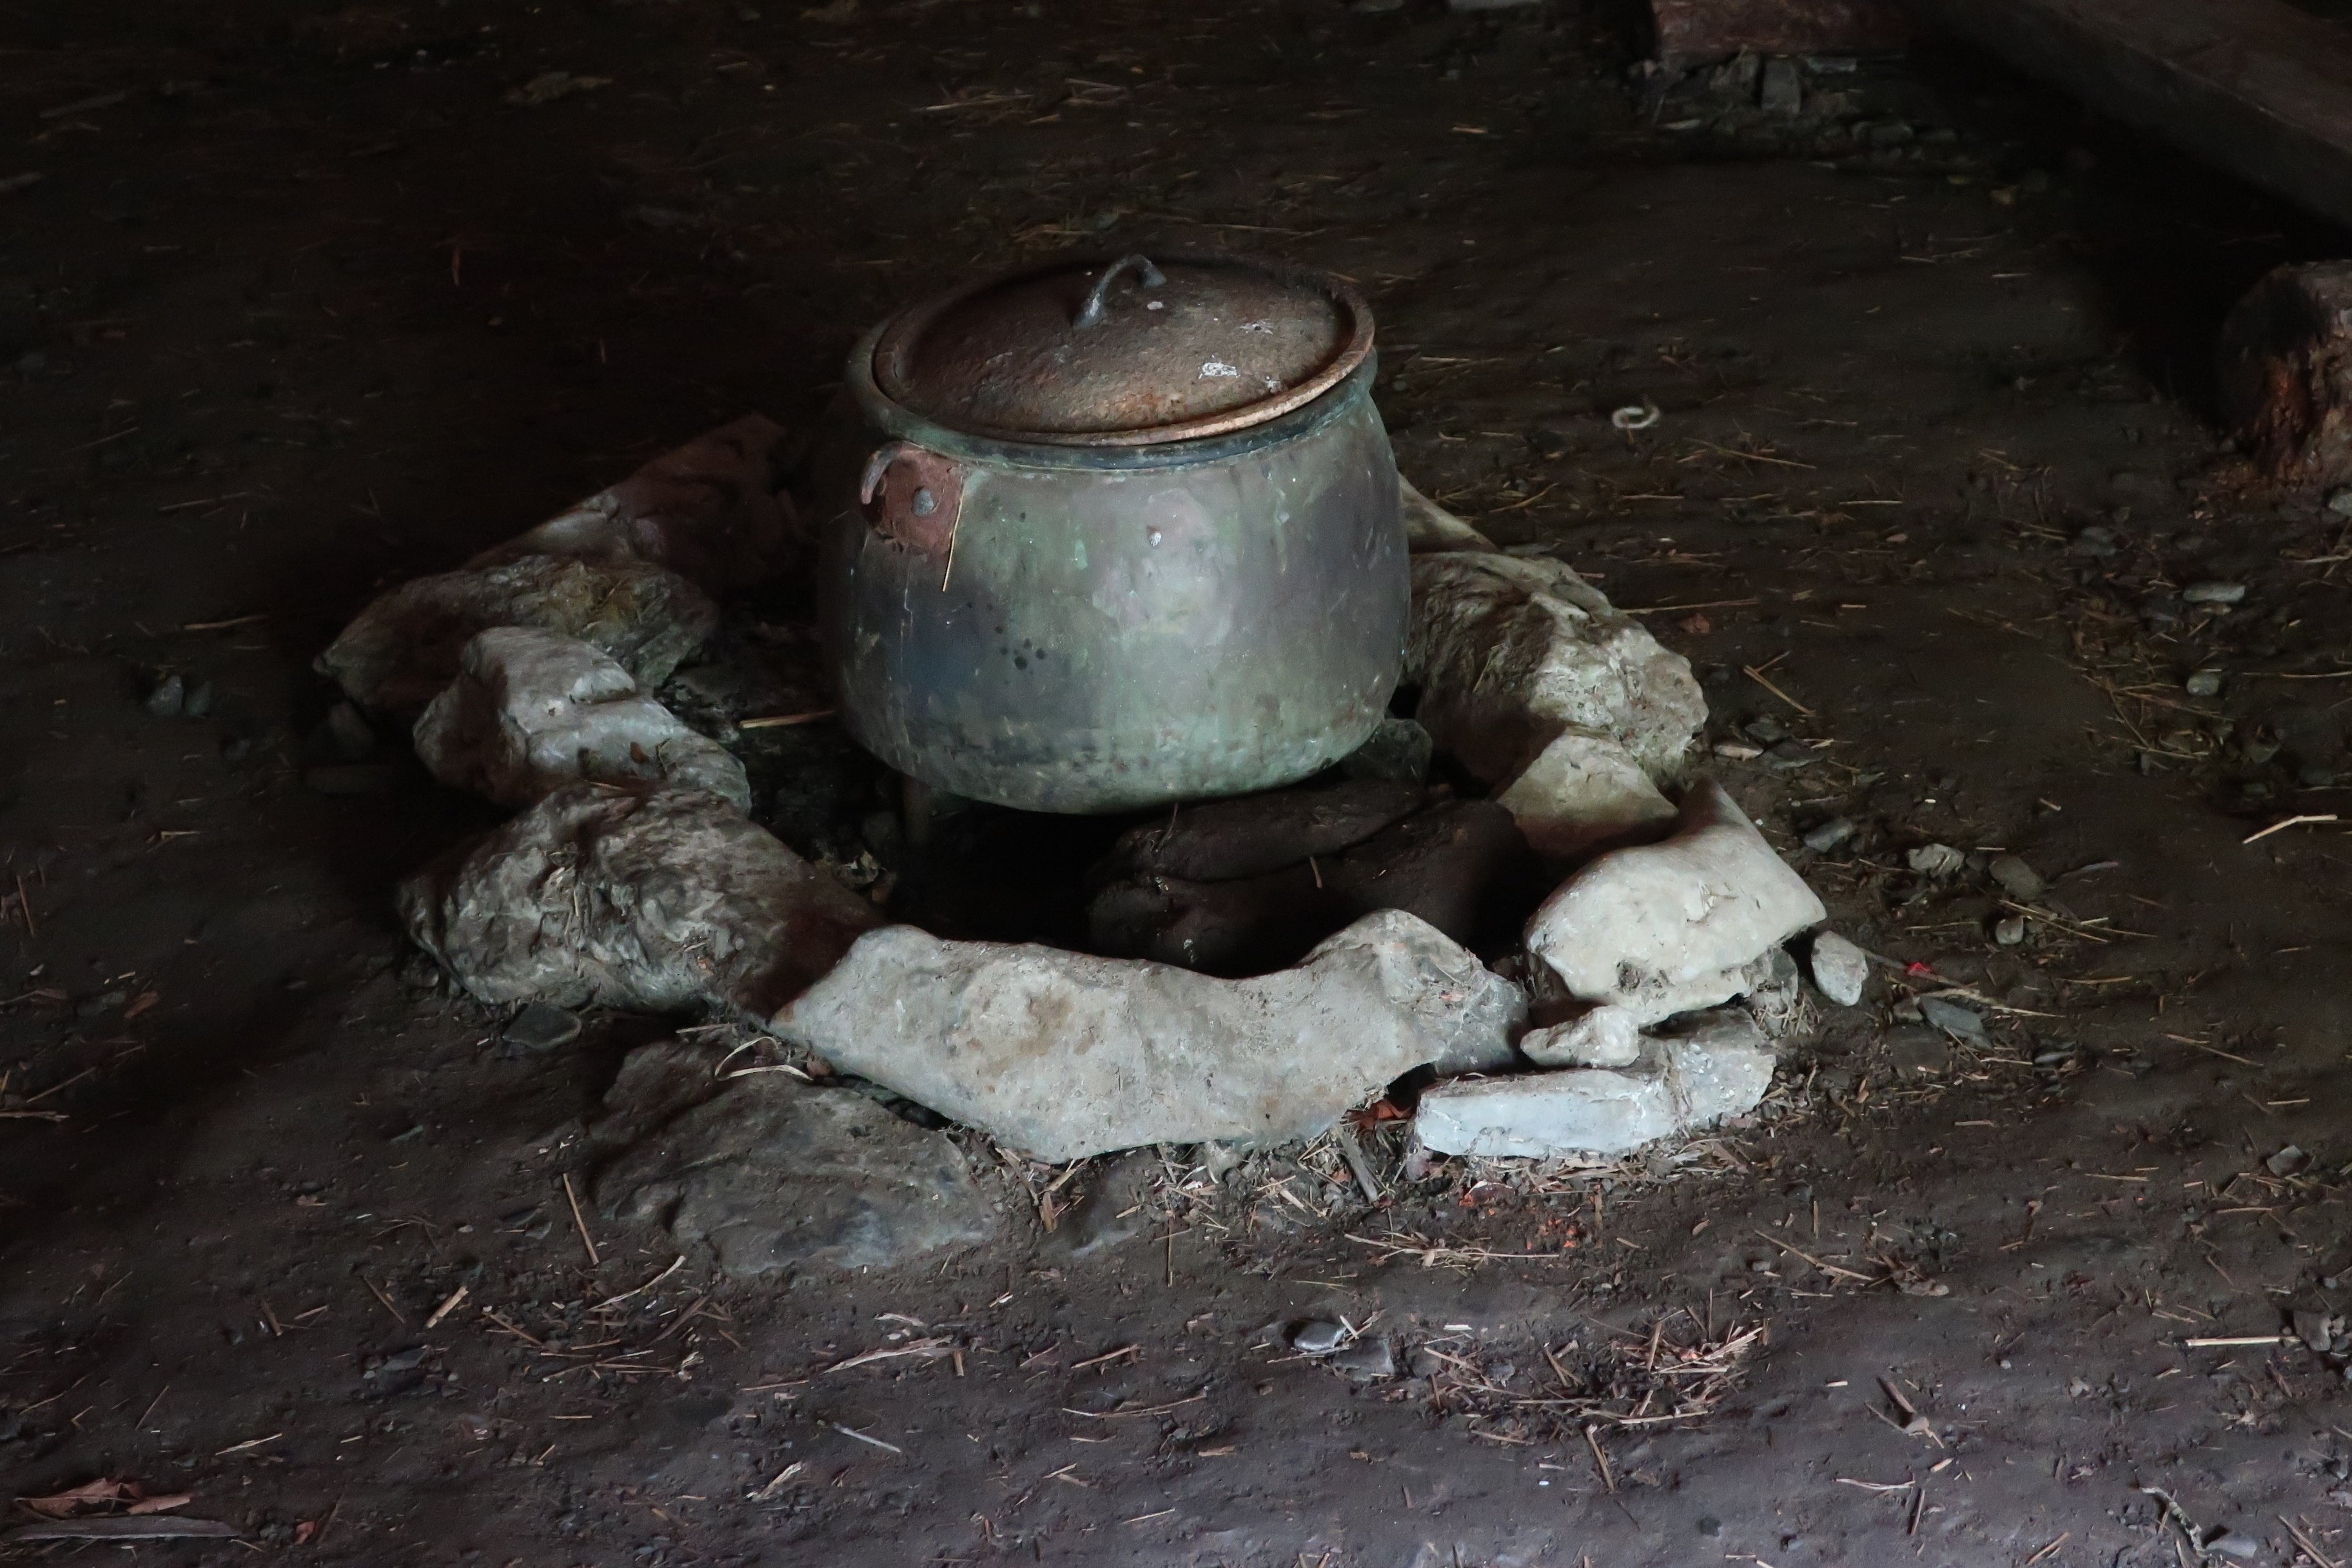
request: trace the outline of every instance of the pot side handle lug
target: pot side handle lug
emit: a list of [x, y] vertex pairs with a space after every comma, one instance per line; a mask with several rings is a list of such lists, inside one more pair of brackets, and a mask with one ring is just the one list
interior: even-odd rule
[[872, 531], [897, 545], [930, 556], [943, 556], [950, 547], [961, 508], [967, 473], [961, 463], [911, 442], [897, 439], [878, 447], [867, 460], [859, 485], [858, 499]]

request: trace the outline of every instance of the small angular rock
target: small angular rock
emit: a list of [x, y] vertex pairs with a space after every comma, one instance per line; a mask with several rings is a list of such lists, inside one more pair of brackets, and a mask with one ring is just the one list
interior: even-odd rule
[[402, 884], [397, 900], [409, 932], [478, 999], [496, 1005], [538, 1001], [562, 1007], [603, 1006], [654, 1012], [693, 1009], [761, 1020], [829, 970], [859, 934], [880, 922], [877, 911], [714, 795], [693, 791], [635, 792], [593, 783], [560, 788], [500, 828]]
[[1987, 868], [1990, 879], [2013, 900], [2029, 903], [2038, 899], [2046, 889], [2046, 883], [2029, 863], [2017, 855], [2006, 853], [1994, 857]]
[[185, 688], [183, 677], [176, 673], [166, 675], [154, 684], [144, 700], [143, 705], [149, 713], [159, 718], [181, 717], [184, 710]]
[[944, 942], [909, 927], [892, 927], [861, 938], [840, 966], [773, 1020], [778, 1034], [815, 1052], [838, 1069], [859, 1074], [1038, 1159], [1059, 1163], [1144, 1144], [1237, 1139], [1273, 1142], [1314, 1135], [1417, 1064], [1508, 1053], [1508, 1028], [1524, 1006], [1516, 989], [1422, 921], [1393, 910], [1367, 917], [1314, 950], [1299, 966], [1247, 981], [1221, 981], [1158, 963], [1107, 959], [1031, 944]]
[[1328, 1355], [1347, 1343], [1349, 1336], [1343, 1324], [1318, 1320], [1300, 1324], [1290, 1336], [1290, 1346], [1300, 1353], [1309, 1355]]
[[718, 743], [687, 727], [660, 704], [640, 694], [636, 682], [618, 662], [579, 639], [531, 628], [500, 627], [484, 631], [466, 644], [458, 677], [429, 704], [413, 730], [417, 754], [437, 779], [510, 806], [528, 805], [563, 784], [583, 781], [707, 790], [748, 811], [751, 797], [743, 765]]
[[1603, 1005], [1592, 1008], [1567, 1023], [1529, 1030], [1518, 1043], [1519, 1051], [1530, 1061], [1546, 1068], [1614, 1068], [1631, 1065], [1640, 1058], [1644, 1042], [1635, 1014], [1622, 1007]]
[[1818, 825], [1804, 835], [1802, 840], [1806, 847], [1817, 853], [1826, 854], [1841, 847], [1854, 837], [1858, 827], [1850, 818], [1837, 817]]
[[1826, 999], [1842, 1007], [1859, 1005], [1868, 982], [1869, 958], [1855, 943], [1833, 931], [1822, 931], [1814, 938], [1807, 953], [1809, 970], [1815, 986]]
[[1932, 843], [1915, 847], [1906, 853], [1906, 863], [1914, 872], [1934, 878], [1953, 876], [1966, 866], [1966, 856], [1949, 845]]
[[1777, 855], [1740, 808], [1711, 780], [1691, 788], [1672, 837], [1657, 844], [1612, 851], [1573, 874], [1546, 900], [1527, 927], [1528, 951], [1549, 965], [1576, 1000], [1623, 1005], [1643, 1023], [1722, 1003], [1753, 984], [1746, 968], [1788, 938], [1821, 921], [1826, 913], [1819, 899]]
[[1495, 798], [1514, 816], [1528, 844], [1539, 854], [1559, 862], [1581, 862], [1604, 850], [1662, 837], [1678, 814], [1628, 751], [1613, 739], [1580, 731], [1562, 732]]

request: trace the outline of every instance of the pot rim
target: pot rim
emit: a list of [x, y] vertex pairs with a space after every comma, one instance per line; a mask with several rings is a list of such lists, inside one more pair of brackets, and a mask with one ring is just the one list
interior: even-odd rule
[[[949, 422], [933, 416], [918, 416], [967, 436], [1023, 445], [1094, 449], [1164, 446], [1228, 435], [1265, 424], [1308, 405], [1347, 380], [1374, 352], [1375, 324], [1368, 301], [1350, 283], [1335, 274], [1240, 254], [1178, 249], [1151, 254], [1174, 265], [1251, 269], [1290, 286], [1325, 294], [1344, 318], [1346, 336], [1338, 353], [1307, 379], [1273, 395], [1225, 412], [1141, 428], [1070, 433]], [[1059, 258], [978, 279], [894, 311], [861, 340], [853, 357], [853, 384], [862, 375], [882, 392], [876, 368], [885, 355], [911, 344], [934, 322], [973, 297], [1034, 278], [1123, 265], [1110, 256]]]
[[893, 315], [868, 330], [853, 348], [845, 369], [845, 388], [866, 418], [886, 435], [940, 454], [991, 467], [1054, 470], [1115, 471], [1147, 470], [1228, 462], [1315, 433], [1368, 400], [1378, 372], [1378, 353], [1369, 349], [1345, 374], [1302, 405], [1230, 432], [1141, 444], [1077, 445], [978, 434], [945, 425], [900, 403], [881, 389], [873, 372], [875, 350], [898, 318]]

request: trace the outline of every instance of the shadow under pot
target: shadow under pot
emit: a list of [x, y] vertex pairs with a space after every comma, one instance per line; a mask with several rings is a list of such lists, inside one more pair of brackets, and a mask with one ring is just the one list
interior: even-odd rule
[[1353, 751], [1380, 721], [1399, 676], [1411, 595], [1394, 458], [1371, 399], [1373, 322], [1363, 300], [1339, 279], [1221, 256], [1132, 257], [1022, 270], [901, 310], [859, 342], [847, 366], [848, 396], [815, 454], [823, 626], [843, 723], [856, 741], [892, 767], [939, 790], [1017, 808], [1056, 813], [1115, 812], [1265, 789], [1304, 778]]

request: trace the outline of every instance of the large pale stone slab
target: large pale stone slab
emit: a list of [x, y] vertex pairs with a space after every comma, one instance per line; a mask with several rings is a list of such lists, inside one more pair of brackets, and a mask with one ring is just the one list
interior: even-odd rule
[[579, 639], [532, 628], [501, 627], [483, 631], [465, 645], [459, 675], [427, 708], [414, 728], [417, 755], [439, 780], [512, 806], [527, 805], [567, 782], [663, 784], [709, 791], [748, 811], [751, 789], [741, 763], [718, 743], [688, 728], [666, 708], [644, 694], [621, 663]]
[[877, 910], [715, 795], [687, 790], [636, 791], [596, 783], [562, 786], [500, 828], [401, 885], [397, 900], [408, 930], [476, 998], [497, 1005], [537, 1001], [567, 1007], [603, 1006], [654, 1012], [687, 1010], [762, 1019], [831, 968], [857, 936], [880, 922]]
[[1496, 784], [1517, 778], [1559, 736], [1571, 731], [1613, 741], [1654, 781], [1677, 777], [1706, 716], [1705, 702], [1686, 659], [1662, 647], [1643, 626], [1614, 609], [1604, 596], [1560, 562], [1477, 552], [1451, 552], [1413, 557], [1414, 591], [1404, 676], [1423, 689], [1415, 718], [1475, 775]]
[[1239, 1140], [1279, 1142], [1313, 1136], [1414, 1066], [1444, 1060], [1463, 1065], [1508, 1058], [1508, 1034], [1525, 1016], [1518, 991], [1425, 923], [1395, 910], [1368, 916], [1317, 948], [1297, 967], [1252, 979], [1228, 982], [1149, 962], [1107, 959], [1031, 944], [945, 942], [909, 927], [890, 927], [860, 939], [841, 965], [775, 1019], [776, 1030], [843, 1070], [866, 1077], [950, 1118], [982, 1128], [1018, 1151], [1055, 1163], [1149, 1143]]
[[1752, 1109], [1770, 1088], [1774, 1056], [1755, 1022], [1736, 1012], [1701, 1021], [1687, 1037], [1648, 1039], [1640, 1060], [1624, 1068], [1591, 1068], [1443, 1082], [1423, 1092], [1415, 1129], [1423, 1144], [1442, 1153], [1496, 1157], [1607, 1159]]
[[480, 631], [499, 626], [530, 626], [582, 640], [617, 660], [644, 689], [654, 689], [705, 643], [719, 624], [717, 604], [688, 580], [660, 567], [632, 561], [585, 561], [531, 554], [504, 563], [414, 579], [381, 595], [362, 611], [320, 657], [316, 665], [361, 706], [414, 716], [458, 675], [464, 648]]
[[1689, 790], [1675, 831], [1664, 842], [1611, 851], [1574, 873], [1540, 907], [1527, 928], [1528, 950], [1554, 972], [1571, 996], [1588, 1004], [1614, 1004], [1644, 1024], [1726, 1001], [1753, 987], [1749, 966], [1786, 939], [1826, 918], [1821, 900], [1777, 854], [1735, 802], [1710, 780]]

